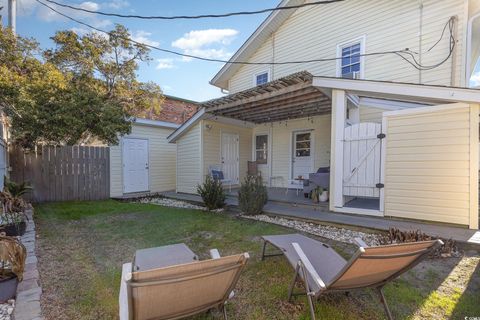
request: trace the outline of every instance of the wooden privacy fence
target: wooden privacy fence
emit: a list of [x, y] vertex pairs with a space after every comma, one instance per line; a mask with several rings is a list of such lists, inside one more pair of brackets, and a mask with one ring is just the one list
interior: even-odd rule
[[12, 147], [9, 153], [11, 170], [10, 175], [11, 180], [18, 182], [27, 181], [34, 189], [26, 196], [31, 201], [36, 202], [82, 200], [97, 200], [110, 198], [109, 147], [79, 146], [42, 146], [33, 151], [25, 152], [20, 148]]

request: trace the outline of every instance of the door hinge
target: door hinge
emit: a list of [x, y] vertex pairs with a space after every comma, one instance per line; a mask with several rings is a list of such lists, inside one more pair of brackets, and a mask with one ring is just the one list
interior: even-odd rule
[[380, 188], [378, 189], [384, 188], [384, 184], [382, 183], [377, 183], [376, 186], [376, 188]]
[[377, 138], [380, 139], [384, 139], [386, 136], [386, 134], [382, 133], [381, 133], [377, 135]]

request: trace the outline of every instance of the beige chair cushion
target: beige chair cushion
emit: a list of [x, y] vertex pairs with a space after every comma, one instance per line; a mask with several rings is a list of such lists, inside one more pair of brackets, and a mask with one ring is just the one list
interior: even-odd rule
[[[437, 241], [425, 241], [423, 242], [407, 243], [365, 248], [365, 253], [360, 253], [348, 264], [340, 275], [330, 284], [329, 289], [344, 289], [365, 287], [380, 284], [391, 277], [407, 268], [424, 253], [422, 250], [431, 248]], [[394, 257], [395, 255], [419, 252], [409, 256]], [[376, 259], [368, 259], [376, 256]]]
[[[202, 261], [141, 272], [132, 272], [132, 311], [135, 319], [172, 319], [190, 315], [219, 306], [225, 302], [237, 280], [240, 272], [243, 268], [247, 260], [246, 255], [242, 254], [222, 258]], [[136, 286], [151, 282], [157, 282], [146, 286]]]

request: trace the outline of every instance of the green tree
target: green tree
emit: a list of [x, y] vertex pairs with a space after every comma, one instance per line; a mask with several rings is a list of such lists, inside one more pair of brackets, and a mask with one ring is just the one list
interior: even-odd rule
[[72, 72], [74, 81], [91, 86], [93, 81], [95, 88], [104, 93], [108, 98], [120, 103], [127, 112], [133, 115], [141, 114], [146, 110], [152, 110], [157, 114], [160, 110], [164, 98], [160, 87], [153, 83], [142, 83], [136, 80], [136, 72], [140, 61], [147, 62], [151, 60], [149, 56], [149, 49], [143, 45], [135, 43], [129, 40], [131, 36], [125, 27], [117, 24], [114, 29], [107, 35], [93, 32], [80, 36], [72, 31], [59, 31], [52, 38], [56, 45], [56, 49], [48, 50], [44, 53], [46, 60], [58, 66], [64, 72]]
[[[0, 29], [0, 106], [9, 117], [12, 129], [12, 138], [27, 149], [38, 143], [59, 144], [74, 144], [94, 138], [113, 144], [118, 142], [118, 135], [128, 134], [131, 129], [131, 118], [148, 110], [158, 112], [163, 101], [163, 96], [159, 86], [152, 83], [142, 83], [136, 80], [137, 61], [149, 61], [148, 50], [127, 40], [130, 36], [124, 27], [117, 25], [108, 37], [93, 33], [81, 37], [70, 31], [57, 32], [53, 39], [57, 46], [54, 50], [40, 51], [37, 41], [14, 36], [9, 29]], [[43, 55], [43, 59], [37, 59]]]

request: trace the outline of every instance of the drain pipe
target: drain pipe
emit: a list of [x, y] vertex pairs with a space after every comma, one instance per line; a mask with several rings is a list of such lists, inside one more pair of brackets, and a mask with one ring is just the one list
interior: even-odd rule
[[451, 78], [450, 85], [455, 87], [456, 83], [456, 66], [457, 54], [458, 34], [458, 26], [457, 28], [458, 20], [458, 16], [456, 15], [452, 17], [453, 21], [453, 29], [452, 34], [453, 32], [454, 42], [455, 46], [454, 46], [451, 58]]
[[[419, 39], [418, 37], [419, 43], [418, 42], [419, 49], [419, 53], [418, 51], [419, 57], [419, 62], [421, 66], [422, 64], [422, 48], [423, 28], [423, 9], [424, 5], [423, 4], [423, 0], [419, 0]], [[422, 70], [419, 70], [419, 84], [422, 84]]]

